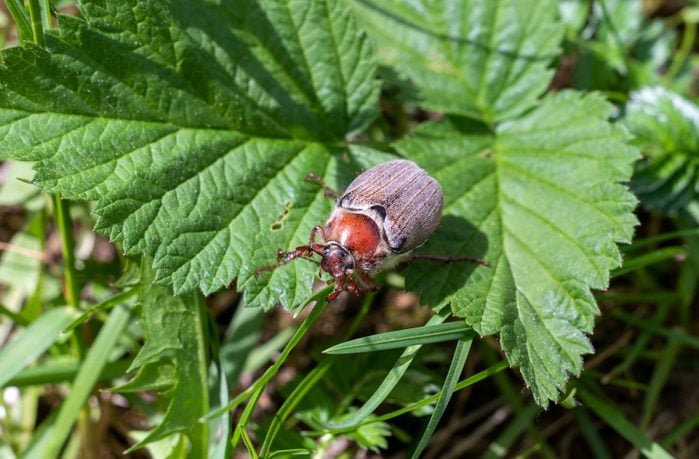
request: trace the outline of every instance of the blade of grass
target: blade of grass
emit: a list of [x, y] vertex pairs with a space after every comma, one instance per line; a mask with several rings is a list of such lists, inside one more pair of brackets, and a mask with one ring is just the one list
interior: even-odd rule
[[341, 343], [324, 350], [323, 353], [337, 355], [370, 352], [407, 347], [411, 345], [418, 345], [465, 339], [472, 339], [474, 331], [463, 322], [450, 322], [433, 325], [427, 325], [420, 327], [389, 332], [368, 336]]
[[[40, 366], [26, 369], [17, 374], [7, 382], [7, 386], [13, 386], [20, 387], [36, 385], [53, 384], [60, 384], [74, 379], [80, 368], [80, 363], [76, 361], [71, 362], [44, 363]], [[123, 360], [116, 362], [107, 364], [102, 372], [99, 376], [99, 381], [111, 380], [124, 374], [130, 365], [130, 361]]]
[[659, 249], [649, 253], [626, 259], [621, 267], [611, 271], [610, 275], [613, 277], [617, 277], [630, 272], [680, 256], [685, 256], [687, 252], [685, 247], [679, 246], [672, 246]]
[[661, 392], [673, 368], [677, 355], [681, 348], [681, 344], [671, 339], [664, 348], [655, 368], [644, 399], [640, 428], [645, 431], [650, 424], [652, 417], [655, 412]]
[[[271, 448], [273, 442], [282, 425], [295, 408], [303, 399], [312, 388], [320, 381], [336, 360], [334, 356], [328, 356], [319, 365], [310, 372], [292, 392], [286, 399], [272, 420], [265, 436], [260, 452], [260, 457], [267, 457]], [[350, 326], [345, 338], [346, 339], [352, 336], [368, 312], [375, 296], [374, 294], [369, 294], [364, 297], [361, 308]]]
[[[621, 363], [612, 369], [607, 375], [602, 378], [602, 383], [606, 384], [618, 375], [627, 370], [637, 361], [642, 352], [646, 349], [654, 334], [646, 330], [641, 333], [635, 341], [630, 350]], [[660, 302], [650, 322], [658, 326], [664, 322], [669, 312], [671, 302]]]
[[525, 408], [521, 410], [505, 429], [495, 440], [490, 443], [487, 453], [483, 457], [483, 459], [493, 459], [505, 457], [510, 448], [523, 432], [527, 430], [536, 416], [541, 411], [537, 405], [532, 403]]
[[30, 23], [30, 18], [28, 13], [24, 6], [22, 1], [18, 0], [5, 0], [5, 4], [13, 19], [17, 29], [19, 44], [21, 45], [26, 41], [32, 42], [32, 29]]
[[699, 349], [699, 338], [688, 334], [680, 330], [666, 328], [655, 324], [646, 320], [639, 318], [619, 309], [612, 310], [612, 315], [622, 319], [646, 331], [671, 339], [695, 349]]
[[238, 378], [243, 371], [247, 360], [251, 355], [251, 351], [255, 348], [260, 335], [265, 316], [265, 312], [259, 308], [246, 308], [242, 301], [238, 305], [237, 309], [225, 333], [219, 352], [219, 357], [227, 372], [226, 376], [228, 383], [232, 387], [237, 384]]
[[271, 453], [268, 457], [270, 459], [276, 457], [281, 457], [285, 458], [298, 456], [311, 457], [313, 452], [307, 449], [301, 448], [297, 448], [293, 449], [289, 449], [276, 451]]
[[698, 428], [699, 430], [699, 413], [698, 413], [684, 421], [677, 426], [660, 442], [663, 447], [668, 448], [672, 447], [675, 443], [684, 437], [690, 435], [695, 435]]
[[605, 446], [604, 441], [598, 433], [586, 409], [579, 406], [573, 410], [574, 417], [578, 423], [581, 432], [592, 452], [594, 457], [598, 459], [612, 459], [612, 457]]
[[[344, 421], [336, 423], [329, 423], [323, 426], [331, 432], [335, 432], [339, 430], [352, 430], [357, 427], [385, 400], [398, 383], [411, 364], [422, 345], [414, 345], [408, 346], [403, 352], [377, 389], [363, 405], [355, 411]], [[442, 322], [446, 318], [439, 315], [435, 315], [428, 321], [427, 325], [433, 325]]]
[[591, 410], [609, 426], [640, 450], [644, 456], [653, 459], [670, 459], [673, 457], [658, 443], [653, 441], [645, 436], [643, 432], [626, 419], [622, 412], [615, 406], [599, 397], [587, 389], [580, 383], [577, 389], [577, 394], [586, 407]]
[[0, 304], [0, 315], [4, 315], [8, 317], [14, 324], [19, 326], [24, 327], [28, 326], [31, 322], [26, 319], [20, 314], [18, 314], [10, 310], [9, 308], [2, 304]]
[[473, 335], [466, 337], [460, 339], [457, 343], [450, 366], [438, 399], [427, 425], [411, 457], [417, 459], [427, 445], [444, 413], [454, 391], [460, 375], [463, 371], [472, 343]]
[[259, 457], [256, 452], [255, 448], [244, 426], [239, 426], [240, 435], [242, 438], [243, 443], [247, 450], [249, 455], [248, 457], [251, 459], [258, 459]]
[[[232, 456], [230, 449], [231, 429], [231, 412], [227, 412], [220, 417], [214, 420], [210, 420], [210, 431], [217, 433], [210, 436], [210, 442], [208, 450], [210, 450], [209, 459], [226, 459]], [[212, 389], [211, 406], [214, 409], [229, 402], [229, 396], [230, 392], [227, 377], [226, 366], [220, 359], [220, 353], [215, 353], [213, 357], [216, 370], [216, 381]], [[214, 319], [210, 316], [212, 323]], [[212, 341], [215, 341], [215, 337]]]
[[139, 292], [139, 288], [132, 288], [132, 289], [124, 291], [98, 304], [94, 305], [87, 309], [74, 321], [65, 329], [65, 333], [69, 333], [88, 320], [95, 314], [98, 312], [108, 310], [115, 306], [123, 303], [134, 296]]
[[25, 456], [25, 458], [50, 458], [58, 456], [61, 448], [70, 434], [81, 410], [91, 393], [107, 361], [109, 355], [120, 338], [130, 318], [130, 310], [123, 306], [118, 306], [112, 310], [108, 318], [87, 354], [73, 383], [69, 394], [62, 404], [54, 423], [49, 427], [50, 431], [46, 441], [35, 445]]
[[[493, 381], [504, 398], [517, 417], [525, 408], [521, 400], [521, 396], [510, 381], [506, 374], [500, 373], [493, 376]], [[556, 455], [550, 445], [546, 442], [545, 437], [541, 431], [533, 424], [526, 426], [529, 434], [536, 443], [537, 451], [541, 456], [550, 459], [555, 459]], [[489, 365], [496, 361], [496, 355], [492, 348], [487, 343], [482, 339], [480, 349]]]
[[[364, 425], [379, 422], [386, 421], [410, 412], [424, 408], [426, 406], [436, 402], [439, 398], [441, 391], [433, 395], [417, 402], [411, 404], [399, 409], [370, 419], [360, 425]], [[455, 385], [454, 392], [465, 389], [476, 383], [489, 378], [498, 373], [510, 367], [506, 361], [501, 361], [484, 370], [464, 379]], [[351, 426], [348, 428], [331, 430], [330, 432], [334, 434], [339, 434], [354, 430], [360, 426]], [[324, 430], [306, 433], [310, 436], [320, 436], [328, 432]]]
[[251, 397], [256, 390], [258, 386], [264, 386], [279, 370], [290, 353], [293, 349], [303, 337], [313, 323], [324, 309], [327, 304], [326, 298], [334, 286], [330, 285], [310, 297], [299, 310], [301, 310], [311, 303], [317, 301], [311, 312], [303, 321], [283, 350], [276, 362], [259, 378], [248, 388], [239, 394], [228, 404], [211, 412], [200, 420], [202, 422], [221, 415], [226, 412], [233, 409]]
[[661, 234], [636, 240], [630, 245], [621, 247], [621, 251], [625, 253], [656, 244], [663, 241], [678, 238], [689, 236], [699, 236], [699, 228], [691, 228], [689, 229], [682, 229], [677, 231], [661, 233]]
[[39, 0], [28, 0], [29, 12], [29, 16], [31, 23], [32, 34], [32, 38], [34, 43], [41, 47], [45, 47], [44, 26], [42, 19], [41, 6]]
[[329, 358], [322, 362], [310, 372], [294, 389], [277, 412], [271, 422], [260, 450], [260, 457], [267, 457], [273, 441], [280, 429], [283, 423], [312, 388], [322, 379], [325, 374], [333, 365], [335, 359]]
[[76, 316], [74, 309], [67, 307], [57, 307], [49, 310], [27, 328], [20, 332], [11, 343], [4, 347], [0, 352], [0, 387], [2, 387], [28, 365], [50, 348], [60, 336], [62, 331]]
[[653, 252], [626, 259], [622, 267], [612, 270], [610, 274], [613, 277], [617, 277], [639, 269], [671, 259], [680, 256], [684, 256], [687, 252], [685, 248], [681, 246], [674, 246], [659, 249]]
[[266, 342], [254, 347], [254, 352], [250, 353], [243, 366], [242, 371], [244, 373], [253, 372], [260, 368], [273, 358], [289, 341], [296, 331], [296, 327], [290, 327], [279, 331], [278, 333]]
[[290, 353], [310, 329], [327, 305], [326, 298], [330, 291], [331, 285], [311, 297], [305, 304], [308, 304], [315, 300], [317, 301], [310, 313], [302, 322], [277, 360], [251, 387], [252, 391], [250, 395], [250, 399], [243, 412], [234, 432], [231, 441], [232, 448], [235, 448], [240, 440], [240, 436], [241, 428], [245, 429], [260, 398], [266, 385], [277, 373]]

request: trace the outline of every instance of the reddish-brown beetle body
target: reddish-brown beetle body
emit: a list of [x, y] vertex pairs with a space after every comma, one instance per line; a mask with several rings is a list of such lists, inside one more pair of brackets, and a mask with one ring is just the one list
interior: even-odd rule
[[[408, 252], [424, 243], [439, 223], [443, 201], [442, 191], [439, 183], [413, 162], [406, 160], [394, 160], [375, 166], [360, 174], [336, 200], [336, 206], [324, 227], [317, 226], [313, 229], [308, 245], [297, 247], [293, 252], [278, 252], [281, 265], [301, 256], [321, 255], [320, 268], [335, 278], [335, 289], [327, 300], [332, 300], [342, 291], [359, 293], [377, 289], [376, 285], [369, 274], [405, 257]], [[453, 261], [448, 257], [422, 256], [437, 261]], [[308, 176], [325, 186], [321, 179], [312, 174]], [[326, 188], [326, 196], [337, 196], [334, 192]]]

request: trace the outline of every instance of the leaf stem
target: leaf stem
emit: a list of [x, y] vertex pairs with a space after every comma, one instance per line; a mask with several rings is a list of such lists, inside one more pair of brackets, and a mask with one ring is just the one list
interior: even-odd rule
[[64, 260], [64, 279], [65, 287], [64, 296], [68, 304], [76, 309], [80, 309], [79, 301], [80, 293], [77, 282], [77, 276], [75, 268], [74, 242], [69, 204], [58, 195], [52, 195], [52, 199], [54, 210], [55, 221], [61, 238], [62, 246], [62, 253]]
[[29, 13], [31, 22], [32, 36], [34, 43], [42, 47], [45, 47], [44, 26], [42, 19], [41, 7], [38, 0], [29, 0]]

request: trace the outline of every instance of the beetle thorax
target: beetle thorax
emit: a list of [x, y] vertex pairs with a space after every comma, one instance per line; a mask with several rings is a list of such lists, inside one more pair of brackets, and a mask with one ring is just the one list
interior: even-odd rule
[[381, 216], [362, 212], [354, 212], [344, 209], [336, 208], [329, 219], [325, 228], [326, 248], [321, 267], [335, 277], [335, 272], [339, 263], [348, 261], [345, 252], [351, 255], [352, 266], [348, 269], [358, 269], [366, 271], [370, 271], [380, 264], [390, 252], [383, 234]]

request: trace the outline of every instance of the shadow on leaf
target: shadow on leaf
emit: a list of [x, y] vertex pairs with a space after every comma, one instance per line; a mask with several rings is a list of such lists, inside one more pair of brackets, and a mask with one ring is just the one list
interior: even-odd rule
[[[420, 293], [422, 303], [434, 308], [441, 307], [450, 296], [463, 287], [476, 269], [492, 269], [473, 262], [464, 261], [462, 262], [444, 263], [425, 260], [414, 260], [404, 271], [406, 279], [406, 289]], [[441, 256], [483, 258], [488, 248], [488, 242], [484, 233], [462, 217], [451, 215], [444, 215], [439, 227], [425, 245], [417, 249], [415, 253]]]

